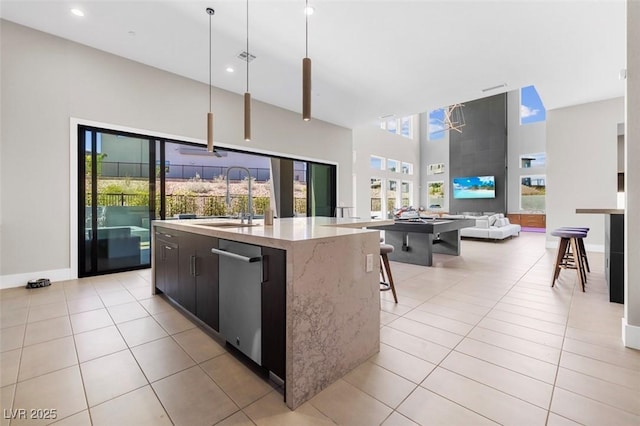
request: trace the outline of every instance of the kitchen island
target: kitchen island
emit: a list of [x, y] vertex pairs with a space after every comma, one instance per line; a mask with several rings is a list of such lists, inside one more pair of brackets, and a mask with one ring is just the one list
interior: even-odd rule
[[575, 210], [577, 214], [603, 214], [605, 219], [605, 276], [609, 292], [609, 298], [610, 302], [619, 303], [624, 303], [624, 274], [625, 270], [624, 249], [624, 209], [610, 208], [579, 208]]
[[[247, 302], [262, 308], [262, 317], [257, 319], [262, 335], [261, 355], [254, 349], [243, 351], [248, 357], [284, 380], [286, 405], [294, 409], [374, 354], [379, 350], [379, 232], [361, 228], [393, 222], [335, 218], [312, 217], [276, 219], [272, 226], [265, 226], [260, 222], [251, 226], [228, 220], [213, 221], [209, 219], [154, 221], [152, 237], [154, 257], [152, 263], [153, 275], [152, 292], [161, 291], [227, 340], [231, 346], [236, 345], [236, 334], [224, 336], [226, 299], [225, 293], [237, 290], [235, 285], [245, 281], [250, 265], [255, 262], [262, 262], [261, 302], [247, 296]], [[253, 247], [252, 251], [235, 256], [238, 262], [235, 271], [226, 266], [227, 251], [236, 246]]]

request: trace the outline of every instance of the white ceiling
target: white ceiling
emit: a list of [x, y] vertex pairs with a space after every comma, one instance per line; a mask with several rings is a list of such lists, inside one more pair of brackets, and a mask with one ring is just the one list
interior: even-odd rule
[[[313, 96], [312, 113], [314, 117], [348, 127], [355, 127], [389, 114], [407, 115], [535, 84], [546, 108], [551, 109], [624, 95], [624, 82], [618, 79], [620, 70], [626, 68], [626, 4], [624, 0], [574, 0], [368, 1], [308, 0], [316, 11], [309, 19], [309, 56], [313, 62]], [[208, 16], [204, 9], [211, 6], [216, 12], [213, 18], [213, 85], [238, 93], [245, 92], [245, 64], [235, 56], [246, 48], [246, 4], [244, 0], [172, 1], [73, 0], [65, 1], [3, 0], [0, 4], [2, 18], [203, 82], [208, 83]], [[250, 0], [250, 52], [257, 56], [250, 67], [250, 91], [255, 99], [295, 111], [301, 111], [301, 64], [305, 51], [305, 31], [304, 0]], [[70, 13], [71, 6], [81, 8], [86, 16], [80, 19]], [[504, 83], [507, 87], [487, 92], [481, 90]], [[237, 69], [232, 75], [224, 70], [229, 64]]]

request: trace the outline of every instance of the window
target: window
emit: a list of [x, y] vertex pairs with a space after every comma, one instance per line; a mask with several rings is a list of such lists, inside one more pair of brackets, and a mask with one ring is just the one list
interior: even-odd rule
[[537, 153], [533, 154], [526, 154], [520, 156], [520, 168], [528, 168], [545, 167], [546, 163], [546, 153]]
[[440, 209], [444, 207], [444, 181], [435, 181], [433, 182], [428, 182], [427, 187], [428, 185], [428, 209]]
[[410, 163], [408, 163], [402, 162], [402, 173], [405, 174], [409, 174], [409, 175], [413, 174], [413, 165]]
[[532, 175], [530, 176], [521, 176], [520, 197], [520, 209], [527, 211], [545, 211], [546, 175]]
[[383, 218], [382, 205], [382, 179], [374, 177], [370, 179], [370, 202], [371, 218]]
[[401, 124], [400, 129], [400, 134], [405, 137], [410, 138], [412, 137], [411, 117], [402, 117], [400, 120]]
[[404, 137], [411, 138], [413, 137], [413, 127], [412, 116], [406, 116], [401, 118], [391, 118], [381, 121], [380, 126], [381, 129], [386, 130], [392, 133], [400, 135]]
[[521, 125], [544, 121], [546, 120], [546, 110], [534, 86], [522, 87], [520, 91], [520, 123]]
[[387, 217], [389, 217], [389, 214], [394, 212], [399, 206], [398, 201], [398, 182], [394, 180], [389, 180], [388, 183], [386, 193], [386, 201], [387, 199], [386, 205]]
[[404, 181], [402, 183], [401, 198], [402, 196], [401, 203], [402, 207], [408, 207], [412, 205], [412, 195], [411, 197], [412, 192], [411, 190], [412, 186], [412, 182]]
[[429, 112], [428, 133], [428, 140], [436, 140], [443, 139], [445, 134], [444, 125], [444, 109], [440, 108]]
[[375, 156], [371, 156], [370, 159], [370, 167], [373, 169], [380, 170], [384, 170], [384, 159], [380, 157]]
[[387, 159], [387, 169], [392, 172], [399, 172], [399, 162], [395, 160], [389, 159]]

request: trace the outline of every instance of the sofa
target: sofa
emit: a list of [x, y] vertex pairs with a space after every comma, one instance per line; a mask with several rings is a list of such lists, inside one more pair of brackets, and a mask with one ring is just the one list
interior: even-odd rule
[[462, 237], [497, 240], [502, 240], [514, 236], [518, 236], [521, 230], [521, 226], [517, 224], [511, 224], [508, 219], [501, 213], [498, 214], [478, 216], [460, 215], [462, 216], [449, 216], [452, 217], [461, 217], [475, 219], [477, 224], [474, 227], [464, 228], [460, 230], [461, 237]]

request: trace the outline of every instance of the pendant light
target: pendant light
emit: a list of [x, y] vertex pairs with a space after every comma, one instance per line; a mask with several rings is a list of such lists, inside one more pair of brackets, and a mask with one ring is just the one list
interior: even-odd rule
[[308, 4], [308, 0], [305, 0], [305, 57], [302, 62], [303, 68], [303, 80], [302, 84], [303, 98], [302, 102], [303, 118], [304, 121], [311, 121], [311, 60], [308, 56], [308, 19], [310, 10]]
[[212, 40], [211, 19], [215, 12], [213, 8], [206, 8], [206, 11], [209, 16], [209, 111], [207, 115], [207, 148], [208, 152], [213, 152], [214, 148], [213, 143], [214, 139], [213, 134], [213, 123], [212, 102], [212, 64]]
[[249, 92], [249, 64], [251, 57], [249, 50], [249, 0], [246, 0], [246, 53], [247, 51], [246, 60], [246, 91], [244, 94], [244, 141], [251, 141], [251, 95]]

